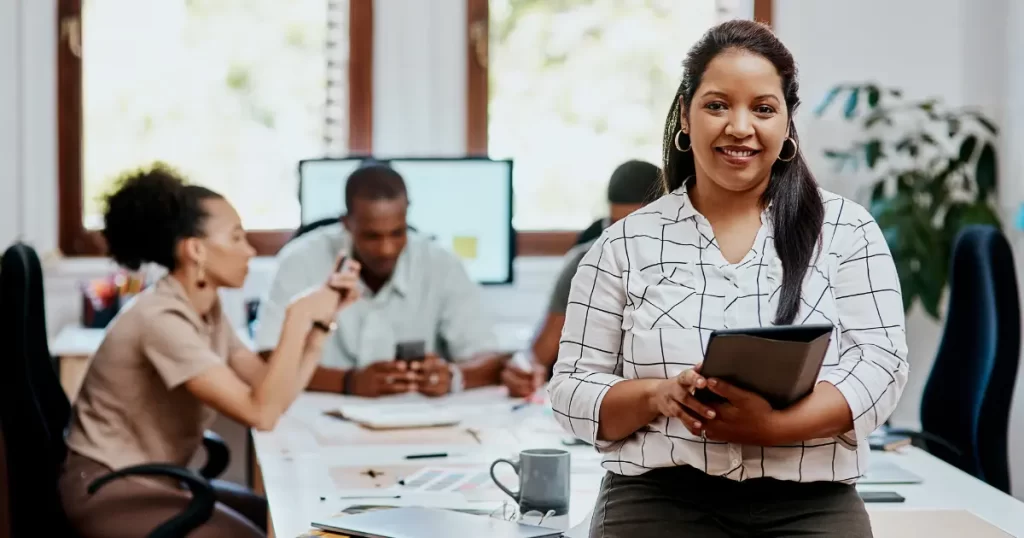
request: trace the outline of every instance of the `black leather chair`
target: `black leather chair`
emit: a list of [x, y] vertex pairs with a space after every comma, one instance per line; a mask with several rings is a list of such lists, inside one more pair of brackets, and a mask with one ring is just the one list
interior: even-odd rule
[[339, 221], [339, 217], [331, 217], [317, 220], [300, 226], [289, 239], [289, 242], [309, 232], [322, 227], [336, 223]]
[[1008, 446], [1009, 417], [1020, 354], [1020, 306], [1012, 251], [1004, 235], [993, 226], [969, 226], [958, 234], [952, 255], [948, 306], [942, 340], [923, 393], [920, 412], [922, 432], [891, 429], [890, 433], [909, 435], [917, 446], [1006, 493], [1010, 493]]
[[[319, 228], [337, 223], [341, 217], [330, 217], [317, 220], [309, 223], [303, 224], [298, 228], [288, 240], [290, 242], [310, 232]], [[413, 226], [409, 224], [408, 229], [413, 232], [419, 231]]]
[[[0, 340], [5, 348], [0, 358], [0, 428], [2, 432], [5, 473], [8, 496], [0, 501], [8, 503], [8, 529], [0, 529], [0, 534], [14, 537], [31, 536], [74, 536], [60, 503], [57, 485], [67, 450], [64, 438], [70, 415], [70, 405], [51, 363], [46, 330], [42, 271], [38, 257], [32, 248], [22, 244], [16, 244], [7, 249], [0, 261]], [[152, 530], [148, 536], [152, 538], [182, 538], [211, 517], [215, 502], [214, 492], [207, 479], [190, 469], [164, 464], [146, 464], [118, 470], [96, 480], [89, 488], [92, 493], [111, 481], [130, 475], [156, 475], [172, 477], [186, 484], [194, 498], [183, 512]], [[202, 474], [213, 477], [227, 466], [227, 447], [212, 434], [206, 444], [209, 458]]]
[[606, 218], [602, 218], [595, 221], [582, 231], [578, 235], [574, 245], [576, 246], [593, 241], [600, 237], [601, 233], [610, 225], [610, 219]]

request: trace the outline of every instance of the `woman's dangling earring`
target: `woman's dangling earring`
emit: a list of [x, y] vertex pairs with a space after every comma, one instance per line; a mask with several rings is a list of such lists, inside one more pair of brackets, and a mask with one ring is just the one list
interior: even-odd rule
[[681, 144], [680, 135], [686, 134], [683, 130], [679, 130], [674, 138], [674, 144], [676, 149], [680, 152], [686, 152], [691, 149], [691, 145], [689, 139], [687, 141], [687, 145], [684, 149]]
[[197, 264], [197, 279], [196, 283], [198, 288], [202, 289], [207, 286], [205, 271], [204, 266], [201, 262]]
[[793, 145], [793, 150], [792, 155], [787, 158], [782, 158], [781, 151], [778, 160], [784, 162], [789, 162], [796, 158], [798, 151], [798, 145], [795, 139], [788, 137], [783, 143], [783, 150], [785, 147], [785, 143], [790, 141]]

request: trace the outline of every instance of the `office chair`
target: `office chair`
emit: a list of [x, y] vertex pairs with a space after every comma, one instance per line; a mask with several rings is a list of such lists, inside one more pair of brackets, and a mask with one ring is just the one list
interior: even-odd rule
[[582, 231], [578, 235], [574, 244], [576, 246], [593, 241], [599, 238], [606, 227], [607, 228], [610, 224], [610, 219], [606, 217], [595, 221]]
[[288, 242], [292, 241], [305, 234], [316, 229], [339, 222], [339, 217], [330, 217], [321, 219], [308, 223], [300, 225], [289, 239]]
[[[0, 260], [0, 339], [6, 350], [0, 357], [0, 430], [2, 434], [5, 472], [8, 509], [8, 528], [0, 531], [14, 537], [31, 536], [75, 536], [62, 510], [57, 485], [67, 452], [64, 436], [70, 417], [70, 405], [50, 361], [46, 329], [42, 271], [38, 256], [32, 248], [19, 243], [9, 247]], [[151, 531], [149, 538], [182, 538], [212, 517], [215, 501], [214, 492], [207, 479], [186, 468], [163, 464], [147, 464], [121, 469], [99, 478], [88, 487], [92, 493], [111, 481], [130, 475], [168, 476], [187, 484], [193, 499], [184, 511]], [[212, 438], [203, 445], [209, 448], [206, 473], [220, 472], [226, 465], [227, 447]]]
[[[305, 234], [322, 227], [338, 223], [341, 217], [339, 216], [320, 219], [312, 222], [300, 225], [289, 239], [287, 242], [293, 241]], [[408, 230], [414, 232], [419, 232], [413, 225], [408, 225]]]
[[942, 340], [924, 390], [920, 411], [922, 431], [889, 430], [893, 434], [910, 436], [916, 445], [1005, 493], [1010, 493], [1008, 450], [1009, 417], [1020, 354], [1020, 311], [1012, 250], [1003, 234], [995, 227], [976, 225], [963, 229], [956, 238], [951, 263], [949, 299]]

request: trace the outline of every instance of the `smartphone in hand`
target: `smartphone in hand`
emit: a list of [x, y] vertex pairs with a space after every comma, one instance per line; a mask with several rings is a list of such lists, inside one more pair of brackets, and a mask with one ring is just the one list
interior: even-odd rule
[[423, 361], [425, 358], [425, 341], [406, 341], [397, 344], [395, 354], [396, 360], [407, 361]]
[[[341, 272], [345, 265], [348, 259], [348, 256], [341, 256], [335, 267], [333, 272], [336, 273]], [[345, 289], [338, 289], [340, 301], [344, 301], [347, 298], [349, 290]]]

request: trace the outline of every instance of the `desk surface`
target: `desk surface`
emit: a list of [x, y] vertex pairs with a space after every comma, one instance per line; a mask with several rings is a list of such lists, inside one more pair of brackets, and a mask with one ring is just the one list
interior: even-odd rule
[[[544, 405], [534, 405], [512, 412], [514, 401], [507, 399], [502, 389], [485, 388], [439, 400], [429, 400], [418, 395], [389, 398], [373, 403], [357, 398], [310, 393], [301, 396], [273, 432], [253, 432], [254, 444], [276, 538], [295, 538], [309, 531], [311, 520], [333, 515], [346, 505], [402, 502], [369, 498], [359, 503], [353, 496], [374, 495], [365, 489], [387, 488], [422, 468], [464, 466], [484, 470], [494, 458], [514, 456], [521, 448], [560, 447], [564, 435]], [[929, 527], [929, 536], [943, 536], [942, 531], [949, 531], [949, 536], [1004, 536], [981, 518], [1015, 536], [1024, 537], [1024, 504], [919, 450], [911, 448], [899, 453], [872, 453], [872, 461], [892, 462], [924, 478], [924, 485], [861, 485], [860, 489], [898, 491], [908, 500], [900, 504], [868, 504], [877, 537], [917, 535], [917, 531]], [[460, 426], [425, 430], [375, 432], [323, 414], [344, 404], [379, 405], [392, 403], [412, 403], [458, 409], [464, 418]], [[572, 498], [569, 516], [554, 525], [562, 529], [588, 519], [603, 473], [598, 454], [588, 446], [566, 448], [572, 452]], [[425, 452], [449, 452], [447, 459], [407, 460], [405, 455]], [[480, 503], [481, 509], [502, 506], [496, 499]], [[422, 496], [405, 502], [422, 502]]]

